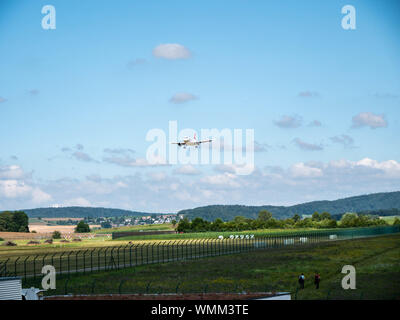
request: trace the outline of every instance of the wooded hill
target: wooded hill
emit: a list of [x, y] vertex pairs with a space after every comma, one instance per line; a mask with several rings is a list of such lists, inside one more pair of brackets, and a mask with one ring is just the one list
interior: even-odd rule
[[178, 211], [179, 214], [183, 214], [190, 219], [194, 219], [197, 216], [209, 221], [213, 221], [217, 218], [221, 218], [224, 221], [230, 221], [236, 216], [243, 216], [249, 218], [255, 219], [261, 210], [266, 210], [272, 213], [274, 218], [283, 219], [291, 217], [295, 214], [303, 215], [310, 215], [317, 211], [320, 213], [325, 211], [330, 213], [332, 216], [336, 215], [340, 215], [347, 212], [371, 212], [378, 216], [380, 211], [391, 209], [400, 209], [400, 191], [395, 192], [379, 193], [352, 197], [330, 201], [316, 201], [290, 206], [270, 206], [272, 205], [258, 206], [230, 205], [213, 205]]

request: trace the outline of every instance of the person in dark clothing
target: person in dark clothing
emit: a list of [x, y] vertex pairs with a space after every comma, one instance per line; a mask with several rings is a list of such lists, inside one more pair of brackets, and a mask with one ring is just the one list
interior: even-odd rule
[[316, 272], [314, 279], [314, 283], [316, 287], [316, 289], [319, 289], [320, 277], [321, 276], [317, 273]]
[[300, 285], [300, 289], [304, 289], [304, 285], [305, 279], [303, 272], [299, 277], [299, 281], [298, 279]]

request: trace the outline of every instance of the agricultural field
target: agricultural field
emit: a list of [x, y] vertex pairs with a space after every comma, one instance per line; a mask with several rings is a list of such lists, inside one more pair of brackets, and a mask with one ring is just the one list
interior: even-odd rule
[[[30, 232], [35, 231], [38, 233], [44, 233], [49, 234], [55, 231], [58, 231], [62, 233], [60, 234], [67, 234], [74, 233], [75, 225], [37, 225], [35, 224], [31, 225], [30, 223], [29, 228]], [[100, 228], [100, 225], [89, 225], [90, 228]]]
[[[120, 270], [95, 272], [89, 275], [71, 275], [67, 281], [67, 276], [58, 276], [57, 281], [57, 289], [45, 293], [49, 295], [70, 293], [74, 294], [107, 293], [186, 293], [209, 292], [248, 292], [289, 291], [295, 299], [400, 299], [400, 234], [368, 238], [321, 243], [311, 247], [297, 247], [272, 249], [213, 257], [192, 261], [181, 261], [140, 266]], [[357, 272], [357, 290], [343, 290], [340, 283], [343, 276], [340, 271], [344, 265], [354, 265]], [[298, 290], [297, 278], [300, 273], [306, 274], [305, 290]], [[319, 272], [321, 276], [320, 290], [315, 290], [312, 280], [315, 272]], [[32, 279], [29, 285], [38, 285]]]

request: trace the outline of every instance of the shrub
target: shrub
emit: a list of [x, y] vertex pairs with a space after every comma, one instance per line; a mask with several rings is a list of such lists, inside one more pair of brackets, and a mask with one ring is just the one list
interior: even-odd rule
[[45, 243], [50, 244], [54, 243], [53, 242], [53, 239], [49, 239], [45, 241]]
[[75, 232], [78, 233], [86, 233], [90, 232], [90, 228], [89, 225], [82, 220], [77, 224], [77, 225], [75, 229]]
[[56, 232], [55, 230], [52, 234], [52, 239], [61, 239], [61, 234], [60, 232], [56, 230]]
[[31, 233], [38, 233], [34, 230], [32, 230]]
[[0, 237], [0, 241], [4, 241], [4, 239]]
[[11, 241], [8, 241], [3, 244], [6, 246], [17, 246], [17, 244]]
[[30, 241], [26, 244], [30, 245], [33, 245], [40, 244], [40, 242], [31, 240], [32, 241]]

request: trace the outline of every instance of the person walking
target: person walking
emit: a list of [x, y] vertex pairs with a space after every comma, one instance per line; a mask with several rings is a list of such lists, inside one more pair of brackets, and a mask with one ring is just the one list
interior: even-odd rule
[[299, 277], [298, 281], [300, 285], [300, 289], [304, 289], [305, 277], [303, 273], [299, 276]]
[[314, 279], [314, 283], [316, 287], [316, 289], [319, 289], [320, 277], [319, 273], [316, 273]]

